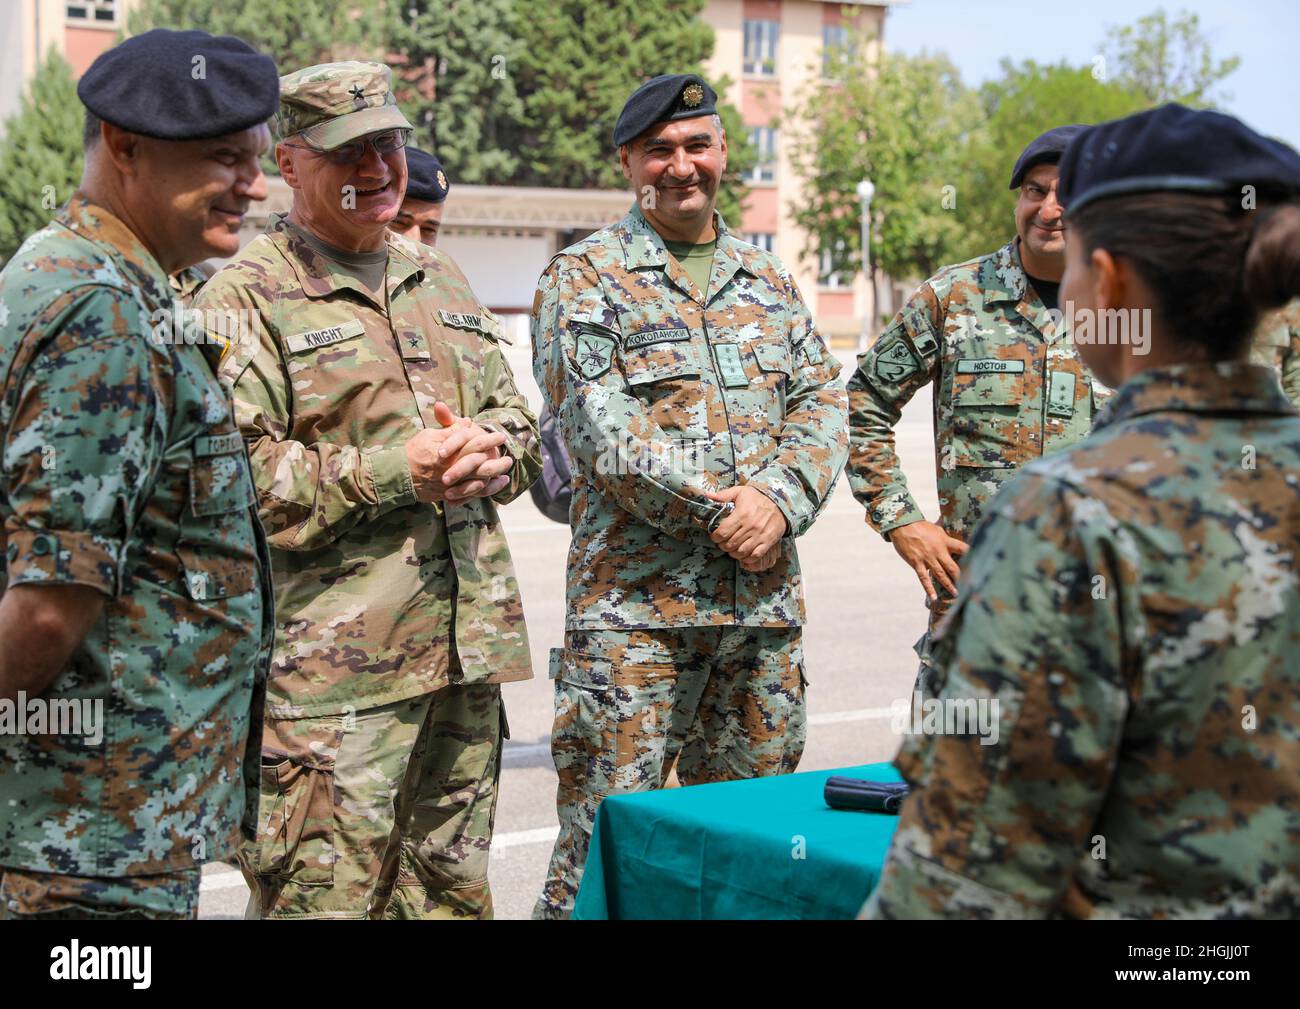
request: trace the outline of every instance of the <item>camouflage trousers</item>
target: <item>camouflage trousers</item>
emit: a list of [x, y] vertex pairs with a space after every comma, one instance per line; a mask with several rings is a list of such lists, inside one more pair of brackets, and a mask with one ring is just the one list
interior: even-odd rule
[[165, 920], [191, 920], [197, 918], [201, 871], [197, 868], [172, 873], [126, 877], [85, 877], [0, 867], [0, 920], [36, 919]]
[[565, 918], [571, 913], [582, 875], [598, 805], [605, 795], [659, 788], [676, 783], [688, 785], [794, 772], [802, 754], [806, 732], [801, 629], [726, 626], [628, 631], [568, 631], [565, 648], [551, 650], [550, 675], [555, 681], [555, 718], [550, 745], [559, 780], [557, 798], [560, 829], [541, 896], [534, 909], [533, 918]]
[[492, 904], [488, 881], [488, 858], [497, 797], [502, 739], [508, 735], [498, 684], [449, 686], [419, 697], [343, 715], [286, 720], [266, 719], [263, 736], [261, 801], [257, 841], [241, 849], [239, 861], [252, 891], [247, 918], [416, 919], [491, 918]]

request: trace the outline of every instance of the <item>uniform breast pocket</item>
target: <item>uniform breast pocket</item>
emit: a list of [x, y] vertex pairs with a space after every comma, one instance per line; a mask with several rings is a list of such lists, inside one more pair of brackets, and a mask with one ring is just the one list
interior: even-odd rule
[[624, 373], [632, 394], [647, 407], [652, 418], [667, 433], [680, 438], [704, 438], [708, 436], [707, 401], [701, 382], [702, 369], [694, 348], [689, 346], [628, 353], [623, 358]]
[[767, 394], [769, 418], [775, 422], [784, 421], [787, 385], [793, 372], [792, 359], [788, 345], [782, 340], [769, 340], [750, 343], [757, 367], [757, 372], [751, 383], [751, 390], [760, 390]]
[[1027, 436], [1039, 427], [1036, 419], [1031, 418], [1027, 424], [1023, 415], [1026, 408], [1025, 366], [1023, 361], [1005, 361], [983, 367], [986, 363], [959, 361], [953, 384], [952, 413], [952, 464], [959, 467], [1007, 468], [1020, 466], [1038, 453]]
[[185, 584], [191, 598], [200, 601], [222, 599], [252, 591], [256, 585], [256, 546], [253, 538], [251, 509], [255, 500], [240, 432], [233, 432], [204, 436], [195, 440], [188, 473], [189, 492], [187, 506], [182, 513], [177, 553], [184, 571]]

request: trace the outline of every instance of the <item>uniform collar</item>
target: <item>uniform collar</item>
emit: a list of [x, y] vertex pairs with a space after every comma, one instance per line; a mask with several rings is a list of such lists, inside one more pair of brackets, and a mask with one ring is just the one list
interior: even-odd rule
[[121, 219], [77, 191], [55, 217], [55, 221], [101, 249], [130, 285], [141, 290], [152, 307], [159, 308], [172, 304], [173, 294], [166, 273], [139, 239]]
[[[298, 227], [287, 220], [287, 214], [274, 213], [269, 216], [266, 231], [281, 248], [296, 274], [301, 287], [310, 299], [326, 297], [344, 289], [353, 291], [382, 311], [385, 306], [376, 301], [373, 293], [358, 282], [351, 274], [317, 252], [302, 236]], [[390, 294], [412, 276], [422, 273], [422, 267], [393, 241], [392, 233], [386, 233], [386, 243], [389, 255], [386, 282]]]
[[[641, 212], [639, 205], [634, 204], [616, 229], [624, 251], [626, 265], [629, 270], [644, 268], [656, 268], [664, 270], [667, 279], [683, 293], [703, 306], [708, 301], [683, 268], [668, 252], [661, 237]], [[717, 293], [740, 271], [744, 270], [752, 275], [756, 272], [750, 256], [755, 250], [731, 236], [721, 215], [714, 211], [714, 224], [718, 239], [710, 283], [710, 292]]]
[[1236, 361], [1211, 364], [1182, 364], [1144, 370], [1127, 381], [1102, 408], [1094, 423], [1094, 430], [1142, 414], [1168, 411], [1207, 414], [1238, 414], [1297, 415], [1297, 410], [1285, 396], [1272, 369], [1267, 366]]
[[1011, 303], [1019, 314], [1026, 319], [1048, 340], [1064, 338], [1066, 328], [1058, 324], [1038, 294], [1030, 284], [1019, 254], [1019, 238], [1012, 240], [983, 262], [980, 271], [980, 286], [984, 294], [984, 304], [987, 309], [998, 304]]

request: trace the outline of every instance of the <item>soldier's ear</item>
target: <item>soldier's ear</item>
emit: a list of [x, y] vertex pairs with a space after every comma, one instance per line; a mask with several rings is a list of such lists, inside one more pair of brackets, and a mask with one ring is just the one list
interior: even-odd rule
[[619, 152], [621, 168], [625, 177], [629, 182], [632, 181], [632, 177], [630, 165], [630, 145], [624, 144], [619, 148]]
[[296, 171], [291, 150], [283, 143], [277, 143], [275, 149], [276, 162], [282, 177], [288, 186], [294, 189], [302, 188], [296, 176]]
[[101, 145], [118, 171], [125, 175], [137, 174], [143, 139], [139, 135], [103, 121], [101, 125]]

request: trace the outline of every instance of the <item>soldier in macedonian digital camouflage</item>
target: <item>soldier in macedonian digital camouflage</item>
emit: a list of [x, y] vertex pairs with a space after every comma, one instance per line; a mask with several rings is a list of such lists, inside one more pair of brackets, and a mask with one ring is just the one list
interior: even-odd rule
[[187, 341], [175, 321], [169, 276], [205, 259], [235, 253], [243, 214], [268, 192], [259, 161], [271, 143], [266, 121], [277, 108], [278, 80], [274, 61], [236, 38], [158, 30], [135, 36], [101, 55], [81, 78], [77, 92], [86, 109], [85, 166], [80, 187], [47, 227], [29, 237], [0, 275], [0, 515], [4, 562], [0, 596], [0, 917], [191, 918], [197, 916], [201, 863], [232, 857], [240, 837], [251, 838], [256, 816], [260, 719], [273, 631], [269, 557], [256, 514], [247, 457], [227, 394], [216, 376], [219, 347]]
[[726, 141], [710, 86], [693, 74], [654, 78], [631, 95], [614, 129], [614, 141], [638, 201], [623, 219], [557, 255], [540, 279], [532, 326], [535, 373], [574, 463], [565, 642], [550, 655], [556, 707], [551, 744], [557, 772], [560, 832], [535, 916], [560, 918], [572, 911], [598, 803], [605, 794], [658, 787], [675, 776], [683, 784], [784, 773], [796, 768], [804, 746], [803, 593], [795, 544], [828, 501], [847, 452], [846, 401], [838, 370], [788, 272], [777, 257], [734, 238], [713, 208], [726, 162]]
[[[1225, 115], [1170, 105], [1087, 129], [1073, 140], [1060, 163], [1060, 188], [1068, 210], [1067, 263], [1061, 293], [1083, 312], [1150, 312], [1149, 353], [1115, 340], [1080, 343], [1080, 353], [1099, 378], [1117, 389], [1083, 442], [1028, 464], [992, 503], [964, 560], [960, 593], [933, 644], [940, 706], [987, 711], [994, 731], [908, 736], [896, 763], [911, 785], [868, 917], [1191, 919], [1298, 918], [1300, 908], [1300, 534], [1300, 413], [1286, 400], [1270, 367], [1249, 362], [1251, 338], [1261, 312], [1300, 295], [1300, 154]], [[1243, 184], [1257, 192], [1257, 207], [1241, 208]]]
[[222, 367], [253, 462], [259, 509], [271, 542], [279, 623], [263, 739], [262, 815], [256, 840], [240, 857], [253, 892], [249, 915], [279, 918], [483, 918], [492, 915], [488, 862], [505, 723], [500, 683], [532, 676], [522, 605], [497, 507], [522, 493], [540, 469], [535, 418], [517, 389], [501, 348], [506, 336], [449, 256], [388, 231], [406, 191], [409, 124], [395, 103], [388, 66], [347, 61], [301, 69], [282, 78], [276, 154], [294, 204], [204, 286], [194, 306], [204, 317], [249, 319], [249, 330], [233, 341]]
[[[930, 605], [928, 632], [916, 645], [922, 664], [917, 684], [925, 688], [929, 639], [955, 592], [960, 558], [989, 501], [1020, 466], [1042, 455], [1076, 443], [1090, 430], [1095, 410], [1109, 393], [1097, 385], [1077, 354], [1057, 295], [1064, 264], [1063, 208], [1057, 193], [1057, 163], [1066, 145], [1082, 126], [1059, 126], [1028, 144], [1014, 166], [1009, 187], [1020, 192], [1013, 212], [1018, 235], [999, 250], [969, 262], [947, 267], [921, 285], [860, 360], [848, 384], [850, 407], [850, 449], [848, 476], [855, 496], [866, 508], [866, 522], [888, 540], [921, 581]], [[905, 405], [926, 385], [932, 388], [936, 474], [939, 500], [939, 522], [928, 522], [910, 492], [895, 448], [894, 431]]]

